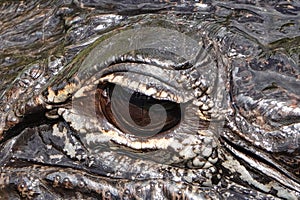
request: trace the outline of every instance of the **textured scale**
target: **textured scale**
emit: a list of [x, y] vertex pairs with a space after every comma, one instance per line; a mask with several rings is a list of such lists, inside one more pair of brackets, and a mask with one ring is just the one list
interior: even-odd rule
[[[273, 199], [300, 199], [300, 69], [299, 65], [300, 39], [300, 2], [296, 1], [134, 1], [125, 0], [118, 1], [0, 1], [0, 8], [0, 183], [0, 199]], [[115, 125], [114, 115], [103, 111], [98, 99], [105, 98], [106, 107], [111, 106], [114, 97], [119, 98], [118, 87], [129, 93], [134, 91], [138, 102], [140, 93], [146, 99], [176, 103], [180, 106], [181, 120], [177, 125], [152, 137], [139, 137], [127, 133]], [[102, 88], [109, 83], [116, 88], [111, 94]]]

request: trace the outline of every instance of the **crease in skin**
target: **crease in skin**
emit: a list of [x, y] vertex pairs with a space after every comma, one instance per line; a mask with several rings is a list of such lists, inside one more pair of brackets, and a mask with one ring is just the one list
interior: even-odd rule
[[[293, 179], [294, 177], [292, 179], [286, 170], [283, 174], [281, 171], [282, 169], [271, 168], [271, 167], [265, 164], [261, 163], [260, 163], [256, 160], [250, 157], [247, 157], [245, 153], [241, 152], [240, 152], [234, 148], [229, 146], [230, 145], [225, 144], [227, 148], [229, 148], [234, 154], [234, 155], [239, 157], [251, 164], [251, 167], [256, 168], [261, 172], [268, 174], [271, 177], [278, 182], [282, 183], [284, 185], [288, 188], [293, 189], [293, 188], [297, 188], [300, 186], [298, 181]], [[277, 187], [276, 184], [272, 183], [272, 182], [267, 185], [262, 184], [260, 183], [256, 180], [255, 180], [250, 184], [254, 184], [254, 186], [259, 188], [262, 187], [261, 189], [263, 190], [267, 190], [266, 192], [270, 191], [272, 187]], [[244, 170], [245, 172], [240, 172], [240, 173], [249, 177], [245, 179], [251, 179], [251, 176], [245, 174], [246, 171], [242, 166], [239, 167], [235, 166], [227, 167], [227, 168], [231, 168], [233, 170], [242, 171]], [[228, 165], [240, 165], [240, 164], [233, 162], [232, 163], [228, 161], [223, 164]], [[292, 191], [286, 191], [286, 193], [290, 193]], [[297, 197], [293, 196], [293, 199]], [[249, 183], [253, 181], [247, 180], [250, 181]]]
[[271, 71], [265, 72], [263, 72], [251, 70], [250, 72], [255, 73], [254, 80], [252, 81], [256, 82], [263, 83], [259, 85], [256, 85], [256, 89], [259, 90], [261, 90], [269, 84], [270, 83], [265, 80], [269, 80], [271, 77], [272, 82], [273, 82], [280, 87], [281, 87], [298, 96], [300, 95], [300, 90], [297, 89], [300, 88], [300, 82], [299, 78], [291, 77], [287, 77], [283, 75]]

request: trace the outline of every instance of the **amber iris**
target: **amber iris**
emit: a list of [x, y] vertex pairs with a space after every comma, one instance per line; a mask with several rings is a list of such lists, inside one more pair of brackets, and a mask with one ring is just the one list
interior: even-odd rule
[[114, 125], [124, 133], [134, 135], [140, 137], [150, 137], [167, 131], [178, 125], [181, 119], [181, 111], [180, 104], [170, 101], [157, 99], [135, 91], [113, 84], [108, 83], [103, 85], [98, 86], [97, 96], [98, 102], [98, 108], [109, 122]]

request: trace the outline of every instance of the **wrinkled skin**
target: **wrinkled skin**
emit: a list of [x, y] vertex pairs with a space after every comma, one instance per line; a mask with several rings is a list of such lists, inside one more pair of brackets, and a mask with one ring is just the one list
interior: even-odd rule
[[[184, 3], [140, 1], [135, 2], [123, 1], [30, 1], [30, 3], [14, 1], [1, 1], [0, 60], [0, 93], [1, 103], [0, 118], [1, 154], [0, 199], [244, 199], [300, 199], [300, 146], [300, 69], [299, 65], [300, 39], [300, 2], [212, 2], [202, 3], [189, 1]], [[105, 100], [102, 89], [109, 83], [149, 96], [159, 101], [169, 101], [181, 106], [181, 118], [177, 125], [161, 133], [145, 137], [139, 133], [131, 134], [130, 129], [115, 126], [99, 103], [99, 99]], [[115, 92], [116, 99], [120, 99], [121, 92]]]

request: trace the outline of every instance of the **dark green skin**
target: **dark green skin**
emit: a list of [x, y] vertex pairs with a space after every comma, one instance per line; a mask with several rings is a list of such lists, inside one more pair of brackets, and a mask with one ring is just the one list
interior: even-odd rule
[[[0, 165], [0, 199], [300, 199], [300, 146], [300, 63], [300, 3], [250, 2], [246, 3], [217, 1], [204, 4], [192, 1], [184, 3], [164, 1], [157, 3], [148, 0], [135, 2], [123, 1], [30, 1], [30, 3], [15, 1], [0, 1], [0, 84]], [[98, 93], [93, 90], [110, 71], [110, 66], [117, 68], [123, 77], [134, 69], [137, 75], [130, 80], [155, 85], [146, 78], [151, 77], [174, 87], [167, 88], [166, 92], [175, 96], [169, 100], [183, 105], [186, 113], [179, 125], [163, 134], [145, 138], [124, 133], [112, 124], [95, 108]], [[193, 42], [190, 46], [201, 44], [203, 51], [196, 59], [185, 59], [167, 52], [145, 49], [127, 52], [121, 55], [107, 58], [96, 53], [110, 40], [115, 47], [122, 44], [112, 38], [131, 30], [141, 30], [149, 27], [181, 33]], [[188, 99], [197, 89], [201, 94], [201, 106], [194, 102], [200, 98]], [[124, 81], [125, 87], [147, 94], [144, 88], [133, 88]], [[171, 44], [179, 48], [180, 38]], [[171, 73], [156, 75], [167, 71]], [[135, 145], [144, 144], [144, 148]], [[152, 31], [148, 28], [145, 34]]]

